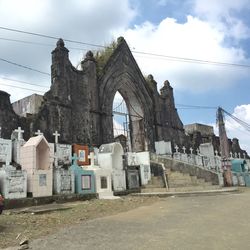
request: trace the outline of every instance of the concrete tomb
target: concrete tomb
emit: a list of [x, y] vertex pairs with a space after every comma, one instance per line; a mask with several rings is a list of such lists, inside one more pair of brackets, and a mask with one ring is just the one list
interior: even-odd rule
[[127, 154], [128, 166], [140, 166], [139, 170], [140, 178], [140, 184], [143, 185], [147, 185], [151, 178], [150, 159], [150, 153], [147, 151], [143, 151], [145, 152], [137, 152], [139, 153], [132, 152], [128, 152]]
[[0, 163], [5, 164], [3, 163], [7, 163], [8, 166], [8, 163], [12, 162], [12, 144], [11, 140], [4, 139], [0, 138]]
[[55, 194], [66, 194], [75, 193], [75, 177], [73, 172], [69, 168], [71, 165], [71, 145], [55, 143], [55, 157], [53, 175], [53, 190]]
[[43, 135], [37, 135], [39, 136], [32, 137], [21, 147], [20, 158], [22, 169], [25, 169], [27, 171], [28, 183], [27, 191], [34, 197], [47, 196], [52, 196], [52, 172], [53, 168], [52, 164], [54, 159], [51, 159], [50, 154], [50, 147], [47, 141]]
[[21, 129], [21, 127], [16, 128], [18, 129], [13, 130], [12, 135], [11, 133], [12, 147], [12, 159], [14, 163], [15, 164], [20, 165], [20, 152], [21, 148], [25, 143], [23, 136], [24, 130]]
[[117, 142], [114, 143], [106, 144], [101, 145], [99, 149], [98, 159], [98, 163], [102, 169], [104, 169], [111, 170], [112, 174], [112, 182], [113, 190], [116, 191], [121, 191], [126, 190], [126, 177], [124, 168], [123, 163], [124, 150], [121, 144]]
[[216, 169], [216, 164], [214, 148], [212, 144], [213, 143], [203, 143], [202, 145], [201, 143], [199, 147], [200, 153], [203, 157], [203, 161], [204, 167], [207, 167], [209, 169]]
[[112, 170], [110, 169], [105, 169], [95, 164], [95, 154], [94, 152], [90, 152], [89, 158], [90, 162], [90, 165], [81, 167], [85, 170], [91, 170], [94, 172], [95, 180], [95, 184], [96, 192], [98, 195], [99, 199], [115, 199], [120, 197], [116, 197], [113, 195], [112, 186]]
[[77, 158], [78, 156], [78, 160], [77, 164], [80, 166], [87, 165], [89, 165], [89, 161], [88, 157], [89, 153], [89, 149], [88, 146], [76, 144], [73, 144], [73, 154], [76, 153]]
[[166, 142], [164, 141], [157, 141], [156, 140], [155, 145], [156, 154], [163, 155], [172, 155], [172, 150], [171, 141]]
[[72, 160], [73, 162], [70, 168], [71, 171], [73, 171], [75, 179], [75, 192], [81, 194], [85, 194], [96, 193], [95, 182], [95, 178], [93, 170], [84, 169], [77, 164], [78, 160], [79, 160], [75, 152], [72, 158]]
[[66, 194], [75, 193], [75, 178], [73, 170], [61, 168], [56, 168], [58, 169], [54, 169], [53, 174], [53, 190], [55, 194]]
[[9, 166], [6, 168], [4, 167], [0, 169], [0, 189], [2, 194], [5, 198], [6, 199], [16, 199], [23, 198], [27, 197], [27, 172], [24, 170], [17, 170]]

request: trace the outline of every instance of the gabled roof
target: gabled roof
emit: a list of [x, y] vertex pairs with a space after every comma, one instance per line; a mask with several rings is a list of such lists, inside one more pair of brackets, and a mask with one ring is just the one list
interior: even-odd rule
[[43, 135], [37, 135], [39, 136], [32, 137], [25, 143], [23, 147], [35, 146], [35, 147], [39, 145], [43, 140], [47, 145], [49, 148], [49, 145], [46, 139]]

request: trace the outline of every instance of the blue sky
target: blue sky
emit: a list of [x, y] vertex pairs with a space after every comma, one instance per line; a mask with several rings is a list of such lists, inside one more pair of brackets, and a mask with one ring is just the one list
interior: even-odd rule
[[[104, 45], [120, 36], [124, 36], [130, 47], [134, 50], [176, 57], [181, 57], [236, 64], [250, 65], [250, 0], [142, 0], [67, 0], [0, 0], [0, 26], [45, 34], [90, 43]], [[181, 104], [204, 106], [220, 106], [246, 122], [250, 123], [250, 103], [249, 92], [250, 68], [220, 66], [173, 61], [162, 58], [150, 56], [144, 56], [133, 53], [144, 75], [152, 74], [157, 82], [159, 90], [164, 81], [168, 79], [174, 88], [175, 102]], [[55, 46], [56, 40], [35, 37], [0, 29], [0, 58], [8, 60], [46, 72], [50, 73], [51, 51]], [[0, 88], [10, 93], [12, 102], [35, 92], [40, 93], [47, 91], [50, 85], [50, 77], [20, 68], [0, 61]], [[177, 105], [178, 111], [184, 124], [197, 122], [215, 125], [216, 110], [200, 109], [182, 109]], [[242, 146], [250, 151], [250, 135], [229, 119], [227, 119], [227, 128], [229, 136], [240, 138]], [[77, 65], [88, 49], [98, 50], [94, 47], [65, 43], [70, 51], [70, 58], [73, 65]], [[21, 80], [41, 86], [28, 85], [6, 80], [6, 78]], [[12, 39], [41, 44], [30, 44], [5, 40]], [[33, 90], [18, 89], [19, 86]]]

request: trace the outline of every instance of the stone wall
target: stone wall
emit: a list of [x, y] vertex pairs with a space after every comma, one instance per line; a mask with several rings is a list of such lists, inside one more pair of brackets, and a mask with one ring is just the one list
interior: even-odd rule
[[59, 139], [59, 143], [77, 143], [98, 146], [104, 143], [109, 143], [114, 141], [113, 129], [113, 121], [112, 106], [115, 95], [117, 91], [122, 95], [126, 103], [130, 116], [130, 125], [132, 148], [135, 151], [154, 150], [154, 142], [161, 140], [169, 141], [170, 140], [176, 144], [185, 144], [187, 138], [184, 132], [183, 125], [179, 117], [174, 103], [173, 90], [168, 81], [165, 82], [159, 93], [157, 89], [157, 85], [152, 76], [147, 79], [144, 78], [126, 42], [123, 38], [119, 38], [115, 49], [101, 72], [97, 72], [98, 60], [96, 63], [92, 52], [88, 52], [81, 63], [81, 69], [79, 70], [73, 67], [69, 59], [69, 52], [62, 39], [58, 40], [56, 48], [52, 52], [51, 79], [51, 85], [50, 89], [43, 97], [44, 100], [38, 112], [31, 116], [22, 119], [14, 113], [7, 93], [3, 94], [5, 102], [1, 99], [2, 105], [0, 105], [0, 126], [4, 127], [3, 135], [10, 137], [11, 131], [21, 125], [25, 130], [24, 138], [27, 139], [35, 133], [39, 128], [50, 143], [54, 141], [53, 133], [57, 130], [61, 135]]

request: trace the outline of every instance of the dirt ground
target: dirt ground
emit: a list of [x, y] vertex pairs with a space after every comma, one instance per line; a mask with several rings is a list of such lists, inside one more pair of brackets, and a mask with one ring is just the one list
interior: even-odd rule
[[52, 233], [59, 229], [76, 224], [78, 224], [84, 221], [109, 215], [113, 215], [122, 212], [130, 210], [142, 206], [152, 205], [155, 202], [161, 199], [157, 197], [133, 197], [127, 196], [117, 200], [92, 200], [88, 201], [71, 203], [72, 207], [67, 210], [57, 211], [41, 214], [22, 213], [20, 214], [15, 213], [10, 210], [5, 210], [0, 217], [0, 248], [6, 248], [6, 247], [18, 245], [21, 240], [26, 237], [27, 239], [32, 240]]

